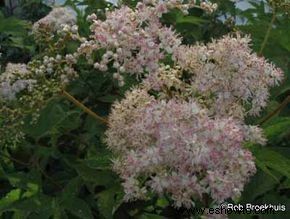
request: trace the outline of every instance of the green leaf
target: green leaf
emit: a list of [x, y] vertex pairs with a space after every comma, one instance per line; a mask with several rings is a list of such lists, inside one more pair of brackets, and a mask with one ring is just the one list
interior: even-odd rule
[[279, 38], [278, 38], [280, 42], [280, 45], [284, 48], [288, 50], [290, 53], [290, 40], [288, 36], [290, 35], [290, 31], [289, 28], [286, 28], [288, 24], [289, 27], [290, 22], [288, 21], [287, 25], [285, 22], [285, 29], [283, 29], [277, 30], [277, 34]]
[[69, 164], [74, 167], [77, 172], [79, 175], [84, 181], [94, 183], [95, 185], [106, 186], [106, 187], [110, 186], [115, 183], [117, 179], [115, 175], [112, 171], [108, 170], [102, 170], [102, 171], [91, 168], [85, 163], [81, 162], [75, 163], [77, 162], [72, 163], [71, 161], [68, 161]]
[[[285, 219], [290, 217], [289, 207], [290, 205], [290, 198], [285, 195], [274, 192], [272, 192], [266, 194], [256, 201], [256, 203], [261, 204], [270, 204], [278, 207], [280, 206], [281, 211], [275, 211], [275, 213], [273, 214], [261, 214], [260, 213], [259, 218], [264, 219]], [[282, 209], [282, 205], [286, 205], [285, 206], [284, 212]]]
[[[40, 117], [35, 125], [28, 125], [25, 130], [27, 134], [28, 134], [36, 138], [39, 138], [47, 134], [50, 134], [51, 130], [61, 121], [65, 118], [65, 113], [64, 111], [59, 104], [57, 104], [53, 101], [51, 101], [40, 113]], [[29, 124], [28, 120], [25, 124]]]
[[263, 171], [268, 170], [271, 172], [271, 169], [276, 171], [281, 174], [289, 178], [290, 178], [290, 159], [288, 159], [279, 153], [264, 147], [253, 146], [251, 149], [253, 153], [256, 158], [257, 164]]
[[267, 125], [265, 129], [264, 128], [265, 133], [269, 138], [281, 133], [281, 132], [285, 131], [285, 129], [289, 127], [290, 123], [290, 118], [288, 117], [278, 117], [277, 119], [272, 122], [268, 125]]
[[[257, 197], [262, 195], [273, 189], [279, 182], [278, 180], [278, 182], [271, 176], [270, 176], [264, 172], [259, 169], [258, 169], [257, 173], [252, 177], [250, 182], [246, 185], [242, 194], [241, 201], [243, 202], [250, 203], [257, 198]], [[274, 176], [278, 179], [280, 177]]]
[[98, 202], [97, 202], [99, 210], [103, 216], [107, 219], [109, 219], [113, 218], [113, 209], [114, 195], [115, 195], [114, 191], [110, 190], [105, 190], [97, 195], [98, 199]]
[[80, 187], [81, 187], [82, 183], [82, 182], [81, 178], [77, 177], [73, 179], [69, 181], [69, 182], [64, 189], [62, 193], [62, 200], [66, 200], [71, 198], [72, 197], [76, 197], [78, 195]]
[[200, 25], [206, 22], [207, 22], [207, 21], [199, 17], [191, 16], [178, 16], [177, 21], [176, 19], [176, 24], [181, 24], [185, 23], [197, 25]]
[[156, 201], [156, 206], [164, 208], [165, 207], [169, 205], [170, 204], [168, 200], [165, 198], [158, 198], [157, 203]]
[[58, 198], [54, 198], [52, 202], [52, 207], [53, 211], [52, 209], [53, 215], [53, 219], [67, 219], [67, 216], [62, 207], [60, 203], [60, 200]]
[[13, 190], [12, 190], [1, 199], [0, 200], [0, 214], [4, 211], [15, 202], [20, 199], [21, 194], [21, 190], [19, 189], [15, 189]]
[[[20, 219], [27, 218], [27, 217], [29, 213], [24, 211], [14, 211], [14, 213], [12, 219]], [[30, 219], [34, 219], [36, 218], [30, 217], [28, 218]]]
[[94, 120], [92, 120], [89, 116], [87, 117], [86, 118], [84, 128], [85, 132], [84, 136], [89, 139], [88, 140], [88, 141], [92, 140], [90, 141], [96, 142], [96, 136], [101, 136], [104, 132], [106, 130], [106, 126], [104, 124], [97, 122]]
[[91, 210], [87, 203], [81, 199], [77, 198], [74, 197], [73, 199], [72, 197], [67, 199], [66, 200], [66, 201], [62, 203], [63, 207], [71, 213], [76, 216], [80, 218], [81, 219], [94, 219], [93, 215], [92, 214]]
[[284, 136], [282, 135], [288, 134], [290, 130], [289, 131], [290, 123], [290, 118], [288, 117], [278, 117], [270, 123], [266, 124], [265, 129], [264, 127], [264, 132], [267, 137], [267, 139], [272, 140], [272, 139], [276, 141], [282, 137]]
[[148, 213], [144, 213], [139, 217], [137, 218], [140, 219], [164, 219], [164, 216], [157, 215], [157, 214]]
[[115, 186], [103, 191], [97, 194], [98, 202], [97, 201], [98, 208], [101, 213], [106, 219], [110, 219], [114, 217], [113, 216], [114, 213], [122, 203], [122, 194], [120, 193], [121, 189], [119, 186]]
[[40, 117], [35, 125], [29, 125], [29, 121], [26, 122], [25, 132], [31, 136], [37, 139], [49, 135], [47, 136], [56, 135], [53, 137], [57, 137], [62, 134], [68, 131], [77, 128], [80, 124], [80, 111], [66, 111], [62, 105], [55, 101], [50, 101], [47, 105], [40, 113]]
[[39, 188], [38, 184], [30, 183], [27, 184], [28, 189], [27, 190], [23, 195], [23, 197], [27, 197], [28, 198], [38, 193], [39, 189]]
[[9, 207], [13, 210], [32, 213], [33, 212], [37, 214], [41, 214], [42, 212], [46, 212], [51, 211], [52, 205], [51, 207], [52, 199], [52, 198], [48, 196], [42, 194], [38, 194], [29, 198], [20, 200], [14, 203]]
[[34, 171], [30, 171], [29, 174], [21, 172], [17, 172], [8, 174], [6, 174], [7, 179], [8, 179], [10, 184], [15, 187], [28, 191], [27, 195], [29, 192], [36, 193], [38, 190], [41, 183], [40, 175], [39, 173]]
[[110, 154], [103, 154], [105, 155], [95, 157], [90, 159], [86, 159], [85, 161], [88, 167], [92, 168], [93, 169], [111, 169], [111, 161], [112, 155]]
[[21, 20], [15, 17], [10, 17], [6, 18], [1, 18], [0, 21], [0, 33], [4, 33], [21, 36], [22, 35], [26, 32], [25, 30], [30, 26], [28, 22], [24, 20]]
[[264, 163], [257, 159], [255, 159], [256, 165], [263, 171], [270, 176], [277, 182], [279, 182], [279, 179], [272, 173], [273, 172], [269, 170], [265, 163]]
[[116, 95], [112, 95], [108, 94], [108, 95], [96, 98], [98, 99], [96, 100], [100, 100], [99, 101], [107, 103], [111, 103], [115, 102], [115, 101], [120, 99], [120, 96]]

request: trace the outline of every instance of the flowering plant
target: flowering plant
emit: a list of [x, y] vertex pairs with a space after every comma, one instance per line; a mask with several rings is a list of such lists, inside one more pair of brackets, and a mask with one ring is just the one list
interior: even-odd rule
[[[222, 36], [213, 34], [211, 39], [192, 40], [194, 33], [213, 21], [220, 22], [222, 29], [233, 28], [218, 17], [219, 7], [223, 5], [207, 1], [161, 0], [144, 0], [129, 4], [114, 5], [103, 1], [92, 14], [93, 5], [81, 11], [78, 7], [55, 7], [45, 16], [32, 25], [30, 34], [34, 37], [36, 53], [28, 63], [8, 63], [2, 66], [0, 77], [0, 148], [7, 164], [24, 166], [17, 174], [16, 178], [24, 172], [34, 176], [20, 181], [26, 185], [10, 191], [13, 197], [24, 191], [24, 196], [3, 207], [3, 215], [11, 209], [21, 216], [23, 206], [30, 201], [34, 203], [50, 203], [48, 207], [41, 204], [39, 213], [31, 209], [26, 214], [41, 217], [50, 211], [49, 217], [75, 216], [81, 218], [92, 218], [133, 217], [146, 214], [173, 217], [167, 210], [171, 209], [186, 218], [186, 211], [195, 207], [214, 207], [226, 201], [239, 202], [254, 178], [258, 177], [262, 170], [277, 180], [289, 175], [287, 170], [277, 171], [277, 162], [268, 168], [261, 153], [273, 153], [265, 147], [273, 142], [268, 130], [261, 126], [287, 105], [288, 98], [271, 113], [258, 123], [257, 118], [264, 116], [271, 99], [271, 90], [284, 82], [285, 78], [283, 70], [261, 55], [265, 42], [258, 54], [254, 51], [250, 35], [234, 30]], [[10, 175], [8, 165], [2, 171], [10, 184], [18, 186], [18, 181]], [[204, 213], [203, 218], [226, 218], [226, 215], [208, 215]], [[274, 153], [274, 157], [285, 163], [290, 161]], [[188, 31], [196, 21], [201, 28]], [[17, 202], [20, 207], [10, 207]], [[140, 202], [143, 207], [133, 207]], [[271, 172], [271, 168], [279, 173]]]

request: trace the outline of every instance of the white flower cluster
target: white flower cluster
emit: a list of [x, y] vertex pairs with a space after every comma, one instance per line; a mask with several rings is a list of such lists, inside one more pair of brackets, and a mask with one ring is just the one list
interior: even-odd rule
[[76, 22], [76, 16], [75, 12], [71, 9], [66, 7], [56, 7], [45, 17], [34, 23], [32, 30], [34, 34], [38, 34], [41, 29], [43, 29], [49, 32], [54, 32], [63, 29], [67, 30], [68, 26], [67, 25], [71, 26], [75, 24]]
[[269, 96], [269, 88], [279, 84], [283, 78], [283, 74], [281, 69], [277, 68], [262, 57], [259, 57], [249, 48], [250, 38], [237, 35], [236, 37], [226, 36], [218, 40], [214, 40], [206, 45], [186, 46], [182, 46], [177, 49], [174, 58], [180, 67], [188, 72], [188, 76], [190, 76], [190, 85], [195, 91], [208, 100], [213, 99], [211, 109], [214, 114], [219, 116], [230, 115], [236, 117], [243, 117], [246, 115], [258, 115], [263, 107], [265, 107]]
[[77, 61], [73, 55], [68, 54], [64, 57], [58, 54], [56, 57], [52, 57], [44, 56], [41, 62], [38, 60], [30, 62], [28, 65], [24, 64], [16, 64], [8, 63], [4, 72], [0, 76], [0, 96], [5, 99], [11, 100], [15, 99], [17, 93], [27, 89], [28, 92], [32, 92], [36, 85], [37, 86], [44, 84], [49, 83], [47, 79], [54, 81], [55, 80], [54, 84], [59, 84], [59, 86], [63, 86], [67, 84], [72, 80], [78, 77], [78, 73], [74, 70], [73, 66]]
[[51, 57], [45, 56], [43, 58], [42, 65], [38, 68], [35, 71], [37, 75], [40, 75], [53, 76], [60, 79], [60, 83], [64, 85], [69, 83], [72, 79], [74, 79], [78, 77], [78, 73], [76, 72], [72, 66], [72, 65], [76, 64], [77, 60], [74, 55], [70, 54], [65, 55], [64, 57], [59, 54], [58, 53], [55, 57]]
[[201, 2], [200, 5], [200, 7], [208, 13], [210, 13], [210, 14], [217, 10], [218, 5], [216, 3], [206, 2]]
[[18, 93], [26, 89], [31, 92], [33, 88], [34, 84], [36, 84], [36, 80], [35, 79], [31, 79], [28, 77], [30, 73], [27, 69], [27, 66], [24, 64], [18, 64], [8, 63], [6, 67], [5, 72], [0, 75], [0, 96], [4, 99], [12, 100], [15, 99], [17, 93]]

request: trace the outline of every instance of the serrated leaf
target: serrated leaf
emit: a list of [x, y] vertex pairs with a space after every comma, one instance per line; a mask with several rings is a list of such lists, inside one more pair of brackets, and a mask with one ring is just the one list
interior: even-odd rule
[[79, 175], [84, 181], [93, 183], [96, 185], [105, 186], [107, 187], [113, 184], [116, 180], [115, 174], [112, 171], [108, 170], [102, 170], [102, 171], [91, 168], [85, 163], [73, 163], [69, 162], [75, 169]]
[[[28, 125], [25, 130], [27, 134], [28, 134], [36, 138], [39, 138], [46, 134], [49, 134], [51, 131], [55, 126], [60, 121], [65, 117], [65, 113], [64, 111], [59, 105], [52, 101], [40, 112], [40, 116], [36, 124], [34, 125]], [[29, 121], [27, 121], [26, 124], [29, 124]]]
[[29, 125], [29, 121], [26, 122], [25, 130], [24, 131], [31, 136], [37, 139], [49, 135], [47, 136], [55, 135], [55, 137], [66, 132], [67, 131], [72, 130], [76, 128], [80, 125], [80, 112], [78, 111], [70, 111], [66, 112], [64, 108], [58, 103], [54, 101], [51, 101], [40, 113], [40, 117], [35, 125]]

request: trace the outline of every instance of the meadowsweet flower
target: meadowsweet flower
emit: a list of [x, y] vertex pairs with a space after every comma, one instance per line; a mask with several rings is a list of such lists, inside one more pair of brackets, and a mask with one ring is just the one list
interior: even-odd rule
[[201, 2], [200, 5], [201, 8], [208, 13], [213, 13], [215, 10], [216, 12], [216, 10], [218, 6], [216, 3], [207, 2], [203, 1], [205, 2]]
[[[91, 28], [93, 35], [94, 42], [84, 42], [80, 47], [79, 52], [85, 54], [88, 58], [94, 49], [106, 48], [111, 54], [105, 53], [100, 61], [94, 66], [102, 71], [107, 71], [107, 65], [111, 62], [115, 64], [113, 66], [116, 70], [116, 72], [126, 72], [135, 74], [139, 74], [156, 70], [158, 67], [158, 61], [164, 58], [164, 51], [172, 52], [181, 42], [176, 33], [171, 28], [163, 27], [160, 22], [158, 16], [155, 15], [154, 7], [150, 6], [146, 7], [144, 3], [139, 3], [135, 10], [123, 5], [120, 9], [106, 12], [106, 19], [105, 21], [97, 19], [94, 15], [89, 18], [94, 20]], [[92, 46], [94, 47], [90, 49], [84, 49]], [[161, 43], [156, 42], [161, 41]]]
[[15, 99], [17, 93], [18, 93], [26, 89], [29, 91], [32, 91], [34, 84], [35, 86], [36, 80], [34, 79], [30, 79], [26, 77], [30, 74], [30, 73], [25, 64], [18, 64], [8, 63], [6, 67], [5, 72], [0, 75], [0, 97], [4, 98], [5, 99], [11, 100]]
[[120, 102], [115, 103], [109, 118], [110, 127], [106, 132], [106, 142], [116, 157], [113, 168], [122, 178], [125, 191], [125, 200], [133, 200], [147, 197], [150, 191], [160, 195], [166, 194], [170, 196], [177, 207], [183, 206], [189, 208], [194, 206], [194, 201], [202, 200], [204, 195], [208, 194], [214, 202], [219, 203], [227, 199], [239, 196], [250, 176], [254, 174], [256, 170], [253, 158], [250, 151], [244, 149], [242, 145], [244, 141], [251, 140], [259, 143], [262, 137], [252, 136], [262, 134], [252, 127], [247, 127], [239, 121], [232, 118], [209, 118], [207, 109], [201, 107], [193, 98], [187, 101], [174, 98], [168, 100], [155, 98], [147, 93], [146, 89], [136, 88], [126, 94], [126, 98]]
[[256, 142], [262, 145], [264, 145], [266, 142], [267, 141], [263, 134], [261, 129], [256, 126], [249, 125], [245, 125], [247, 126], [244, 126], [247, 138], [245, 139], [248, 141], [252, 142]]
[[214, 40], [206, 45], [184, 46], [180, 46], [176, 51], [174, 58], [180, 67], [188, 72], [190, 79], [190, 85], [202, 96], [206, 99], [214, 98], [211, 108], [214, 114], [221, 116], [229, 115], [242, 118], [246, 115], [258, 115], [263, 107], [265, 107], [269, 96], [269, 88], [274, 86], [280, 83], [283, 77], [282, 71], [266, 60], [262, 57], [259, 57], [249, 48], [250, 38], [237, 35], [236, 37], [226, 36], [218, 40]]
[[[147, 135], [141, 136], [137, 136], [133, 143], [131, 138], [127, 138], [127, 133], [131, 132], [131, 128], [129, 124], [133, 123], [135, 119], [135, 115], [137, 116], [136, 108], [139, 108], [151, 102], [153, 99], [146, 91], [138, 88], [126, 93], [126, 98], [122, 102], [118, 102], [114, 103], [112, 112], [109, 120], [110, 132], [107, 132], [106, 142], [109, 147], [113, 146], [115, 151], [121, 151], [125, 153], [127, 151], [137, 147], [142, 147], [147, 141], [149, 145], [150, 139], [145, 136]], [[121, 125], [124, 128], [120, 129]]]
[[181, 37], [174, 31], [172, 27], [167, 27], [160, 22], [160, 17], [175, 7], [186, 13], [188, 9], [195, 6], [195, 1], [172, 0], [168, 1], [163, 1], [156, 0], [152, 1], [144, 1], [138, 2], [135, 8], [130, 8], [126, 6], [122, 6], [112, 11], [106, 11], [106, 20], [99, 19], [95, 14], [90, 15], [87, 19], [92, 22], [91, 29], [92, 33], [89, 40], [85, 40], [78, 49], [78, 53], [85, 56], [89, 61], [92, 55], [95, 50], [104, 49], [111, 53], [105, 52], [100, 60], [95, 60], [94, 67], [101, 71], [106, 72], [112, 64], [117, 73], [127, 73], [134, 74], [138, 76], [145, 73], [149, 73], [155, 71], [159, 68], [159, 63], [165, 56], [173, 53], [181, 43]]
[[40, 29], [44, 29], [47, 31], [51, 32], [55, 32], [58, 30], [65, 30], [65, 26], [66, 28], [69, 27], [64, 25], [66, 25], [73, 26], [76, 22], [76, 16], [75, 12], [71, 9], [67, 7], [56, 7], [46, 16], [35, 23], [34, 24], [32, 28], [33, 33], [36, 34], [38, 33]]
[[[246, 142], [265, 144], [265, 139], [260, 128], [243, 124], [244, 117], [248, 115], [258, 115], [262, 108], [266, 106], [270, 88], [280, 83], [282, 79], [282, 71], [263, 58], [257, 56], [249, 47], [250, 41], [249, 37], [227, 36], [204, 45], [187, 46], [181, 44], [182, 39], [171, 27], [163, 26], [159, 17], [176, 7], [185, 13], [194, 5], [196, 1], [171, 0], [167, 1], [145, 0], [137, 3], [135, 9], [124, 6], [112, 11], [105, 10], [105, 19], [101, 19], [95, 14], [88, 16], [91, 32], [89, 39], [81, 38], [78, 34], [75, 15], [67, 8], [55, 8], [49, 15], [35, 23], [33, 27], [34, 34], [47, 34], [50, 43], [54, 46], [47, 56], [31, 61], [27, 66], [23, 64], [8, 64], [5, 71], [0, 77], [0, 97], [6, 99], [13, 100], [19, 92], [26, 90], [29, 94], [19, 97], [19, 103], [30, 109], [40, 109], [48, 96], [58, 94], [62, 86], [79, 76], [74, 69], [81, 55], [85, 57], [89, 65], [102, 72], [114, 70], [112, 77], [118, 81], [119, 87], [124, 85], [124, 73], [145, 77], [139, 86], [127, 92], [124, 99], [113, 104], [109, 120], [109, 127], [105, 134], [105, 140], [110, 150], [114, 153], [113, 168], [121, 177], [125, 193], [124, 201], [148, 198], [153, 192], [161, 196], [165, 194], [172, 198], [176, 207], [183, 206], [187, 208], [194, 206], [196, 201], [203, 201], [204, 197], [209, 197], [213, 203], [220, 203], [227, 199], [239, 197], [246, 183], [256, 170], [253, 155], [242, 146]], [[60, 49], [65, 39], [77, 40], [81, 44], [75, 53], [67, 54]], [[202, 2], [200, 7], [211, 13], [217, 8], [215, 4]], [[165, 57], [170, 57], [174, 60], [171, 66], [160, 64]], [[19, 110], [18, 115], [23, 115]]]
[[16, 74], [25, 75], [27, 75], [29, 72], [28, 68], [27, 70], [27, 66], [26, 64], [18, 63], [8, 63], [6, 66], [5, 71], [6, 73], [2, 76], [0, 77], [11, 78], [15, 78], [16, 76]]
[[44, 56], [42, 60], [42, 62], [31, 62], [31, 68], [35, 75], [40, 75], [47, 76], [51, 78], [52, 77], [58, 80], [61, 85], [65, 85], [69, 83], [71, 81], [78, 77], [78, 73], [74, 70], [73, 65], [76, 64], [77, 60], [73, 54], [67, 54], [64, 56], [59, 55], [61, 54], [57, 54], [55, 57], [51, 56]]

